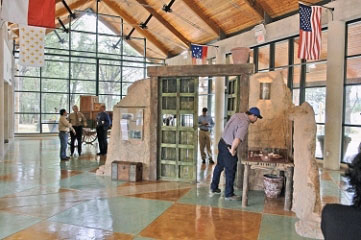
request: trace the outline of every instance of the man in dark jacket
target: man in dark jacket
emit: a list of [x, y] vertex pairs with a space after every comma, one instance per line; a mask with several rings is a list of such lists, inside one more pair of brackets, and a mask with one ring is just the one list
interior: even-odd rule
[[346, 176], [349, 180], [350, 186], [348, 190], [354, 193], [353, 201], [353, 205], [349, 206], [338, 204], [327, 204], [324, 208], [322, 212], [321, 228], [324, 236], [326, 240], [338, 240], [342, 239], [353, 240], [361, 240], [361, 153], [358, 153], [349, 167], [349, 169], [346, 174]]
[[105, 111], [105, 105], [103, 105], [100, 107], [100, 111], [97, 115], [96, 120], [97, 125], [96, 129], [99, 145], [99, 149], [100, 149], [99, 153], [96, 154], [98, 155], [106, 155], [107, 153], [107, 130], [110, 128], [111, 124], [111, 120], [109, 116]]

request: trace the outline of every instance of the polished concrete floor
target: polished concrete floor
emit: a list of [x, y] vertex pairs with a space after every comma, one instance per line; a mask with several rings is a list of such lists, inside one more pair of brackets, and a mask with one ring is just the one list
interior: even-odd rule
[[[262, 191], [250, 191], [249, 207], [242, 209], [240, 201], [226, 201], [220, 196], [209, 196], [208, 188], [213, 166], [199, 165], [198, 178], [201, 183], [195, 184], [172, 182], [150, 182], [130, 183], [112, 180], [108, 177], [97, 177], [94, 173], [98, 166], [104, 164], [104, 159], [95, 156], [96, 148], [90, 145], [84, 146], [84, 154], [80, 157], [75, 157], [67, 161], [59, 162], [59, 140], [55, 137], [43, 138], [17, 138], [7, 146], [8, 149], [4, 161], [0, 161], [0, 239], [34, 239], [38, 240], [49, 239], [223, 239], [263, 239], [267, 240], [302, 239], [295, 232], [293, 224], [297, 221], [293, 212], [283, 211], [283, 199], [267, 200]], [[350, 203], [350, 196], [345, 190], [345, 182], [339, 172], [321, 171], [322, 203], [335, 202]]]

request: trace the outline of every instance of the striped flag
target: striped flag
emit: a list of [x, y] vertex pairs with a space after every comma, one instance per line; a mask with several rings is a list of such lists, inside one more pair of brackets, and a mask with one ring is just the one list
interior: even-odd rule
[[197, 59], [202, 59], [202, 63], [205, 64], [207, 56], [208, 48], [209, 47], [205, 46], [195, 45], [191, 44], [192, 58], [192, 63], [195, 64], [197, 63]]
[[55, 8], [56, 0], [2, 0], [2, 6], [1, 10], [0, 17], [6, 21], [19, 24], [20, 25], [36, 26], [40, 27], [55, 28]]
[[321, 16], [322, 8], [319, 6], [307, 6], [301, 3], [299, 4], [300, 26], [300, 34], [298, 53], [298, 58], [302, 59], [311, 60], [316, 60], [320, 59], [321, 47]]

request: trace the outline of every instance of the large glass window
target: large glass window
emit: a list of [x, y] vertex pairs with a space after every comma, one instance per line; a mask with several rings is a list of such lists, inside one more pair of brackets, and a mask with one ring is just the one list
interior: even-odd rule
[[361, 74], [360, 68], [361, 60], [361, 44], [360, 40], [361, 34], [361, 21], [347, 24], [347, 48], [346, 57], [346, 73], [344, 95], [344, 114], [342, 151], [343, 149], [343, 162], [347, 162], [350, 163], [358, 152], [361, 146]]
[[[57, 132], [57, 125], [59, 117], [59, 110], [63, 108], [70, 110], [71, 106], [75, 104], [80, 105], [80, 95], [98, 95], [100, 103], [105, 103], [107, 110], [112, 111], [115, 104], [119, 102], [121, 98], [125, 96], [130, 85], [136, 81], [145, 78], [145, 68], [149, 65], [159, 65], [160, 59], [145, 58], [135, 50], [125, 41], [121, 41], [121, 37], [116, 27], [103, 24], [104, 16], [98, 23], [98, 46], [96, 42], [96, 18], [94, 13], [81, 14], [71, 25], [70, 33], [57, 30], [47, 34], [45, 40], [45, 67], [39, 68], [18, 66], [18, 52], [15, 53], [17, 71], [15, 84], [15, 129], [16, 133], [50, 133]], [[138, 46], [143, 46], [146, 40], [136, 38], [131, 41], [136, 41]], [[119, 17], [115, 17], [111, 23], [123, 23]], [[113, 17], [107, 16], [108, 20]]]

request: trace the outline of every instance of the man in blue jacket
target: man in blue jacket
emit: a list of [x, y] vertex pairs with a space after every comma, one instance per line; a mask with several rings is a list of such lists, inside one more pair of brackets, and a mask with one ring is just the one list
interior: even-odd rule
[[100, 152], [96, 154], [99, 155], [106, 155], [107, 153], [107, 131], [110, 127], [111, 125], [111, 120], [109, 116], [105, 111], [105, 106], [104, 104], [100, 107], [100, 111], [97, 115], [96, 120], [97, 125], [96, 129], [99, 145]]

